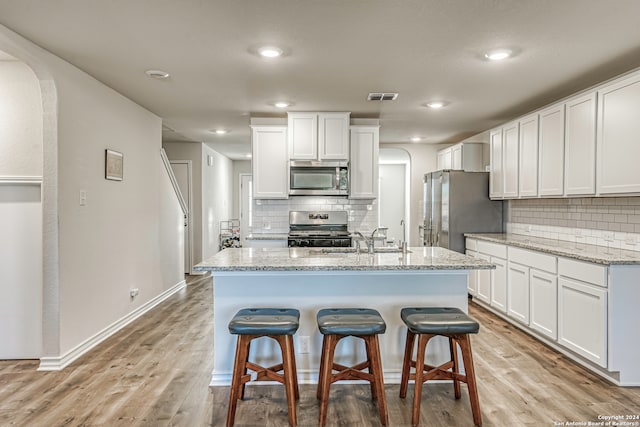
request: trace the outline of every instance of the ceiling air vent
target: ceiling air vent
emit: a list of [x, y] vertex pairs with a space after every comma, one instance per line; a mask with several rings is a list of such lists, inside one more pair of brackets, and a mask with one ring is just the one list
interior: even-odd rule
[[368, 96], [367, 100], [370, 101], [393, 101], [397, 99], [398, 95], [398, 93], [369, 93]]

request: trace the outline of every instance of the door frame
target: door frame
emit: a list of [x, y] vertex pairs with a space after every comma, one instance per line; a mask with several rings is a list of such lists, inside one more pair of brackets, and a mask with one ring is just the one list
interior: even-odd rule
[[179, 164], [186, 165], [187, 167], [188, 194], [187, 200], [185, 200], [181, 190], [176, 182], [172, 182], [176, 191], [180, 196], [179, 199], [182, 199], [183, 211], [186, 208], [185, 214], [186, 218], [185, 226], [188, 228], [186, 233], [188, 240], [185, 244], [185, 259], [188, 263], [189, 269], [185, 272], [191, 275], [196, 274], [202, 274], [198, 272], [193, 271], [193, 224], [192, 216], [193, 208], [193, 197], [192, 168], [192, 160], [169, 160], [170, 165]]
[[[243, 203], [243, 178], [250, 177], [252, 181], [252, 173], [239, 173], [238, 184], [238, 217], [240, 221], [240, 237], [241, 239], [240, 243], [243, 248], [244, 246], [244, 239], [249, 231], [248, 227], [252, 227], [252, 220], [251, 216], [252, 210], [249, 211], [248, 225], [247, 230], [243, 226], [243, 213], [242, 209]], [[249, 203], [253, 203], [252, 191], [248, 193], [250, 198]]]
[[[408, 242], [409, 247], [411, 232], [411, 205], [410, 201], [411, 193], [411, 160], [410, 159], [399, 160], [401, 159], [393, 160], [379, 160], [378, 168], [381, 165], [404, 165], [405, 169], [405, 205], [404, 209], [405, 231], [405, 236], [403, 236], [404, 241]], [[381, 202], [379, 191], [380, 193], [380, 184], [378, 187], [378, 225], [379, 227]]]

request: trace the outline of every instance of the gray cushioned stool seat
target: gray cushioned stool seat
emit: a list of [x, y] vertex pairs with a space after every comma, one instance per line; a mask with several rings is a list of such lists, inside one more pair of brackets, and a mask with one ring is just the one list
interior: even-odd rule
[[446, 335], [459, 334], [473, 334], [478, 332], [479, 328], [479, 324], [457, 308], [427, 307], [415, 307], [411, 308], [403, 308], [401, 311], [401, 318], [411, 332], [418, 334]]
[[248, 308], [239, 310], [229, 323], [228, 327], [230, 334], [243, 335], [294, 335], [299, 326], [299, 319], [300, 315], [299, 310], [290, 308]]
[[361, 308], [328, 308], [319, 310], [317, 316], [318, 328], [323, 335], [354, 335], [358, 336], [382, 334], [386, 331], [386, 324], [378, 311], [373, 309]]

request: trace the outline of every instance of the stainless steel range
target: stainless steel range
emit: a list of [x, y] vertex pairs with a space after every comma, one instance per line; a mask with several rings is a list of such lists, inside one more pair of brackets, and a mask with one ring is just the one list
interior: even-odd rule
[[290, 211], [289, 216], [289, 224], [288, 247], [350, 247], [352, 242], [350, 233], [348, 231], [348, 213], [345, 211], [327, 211], [323, 212], [305, 211]]

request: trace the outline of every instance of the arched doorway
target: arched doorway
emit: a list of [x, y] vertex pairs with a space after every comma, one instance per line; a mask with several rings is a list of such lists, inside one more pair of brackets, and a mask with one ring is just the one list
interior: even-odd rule
[[[22, 264], [11, 264], [13, 275], [18, 271], [18, 277], [27, 284], [26, 294], [32, 294], [26, 302], [23, 294], [14, 297], [27, 310], [20, 310], [14, 307], [7, 322], [19, 328], [6, 331], [6, 335], [15, 334], [23, 338], [28, 334], [19, 329], [25, 316], [30, 319], [29, 346], [24, 352], [11, 354], [12, 358], [38, 358], [59, 353], [58, 249], [57, 124], [57, 97], [55, 85], [49, 73], [29, 53], [22, 50], [9, 35], [2, 31], [0, 35], [0, 62], [11, 62], [5, 77], [6, 86], [13, 96], [5, 99], [4, 106], [0, 113], [12, 119], [3, 121], [5, 132], [20, 134], [20, 127], [32, 134], [21, 141], [30, 140], [34, 145], [23, 146], [14, 144], [12, 150], [0, 150], [7, 163], [0, 169], [5, 203], [4, 215], [11, 215], [17, 218], [20, 213], [29, 213], [22, 220], [22, 230], [17, 226], [12, 229], [13, 235], [7, 239], [12, 244], [25, 243], [25, 233], [30, 233], [29, 240], [31, 247], [22, 247], [23, 252], [28, 256], [20, 255]], [[31, 111], [25, 115], [31, 122], [14, 122], [15, 115], [20, 109], [15, 106], [21, 106], [22, 112]], [[25, 104], [23, 99], [15, 103], [15, 94], [24, 91], [29, 93], [29, 103]], [[5, 266], [10, 266], [5, 258]]]

